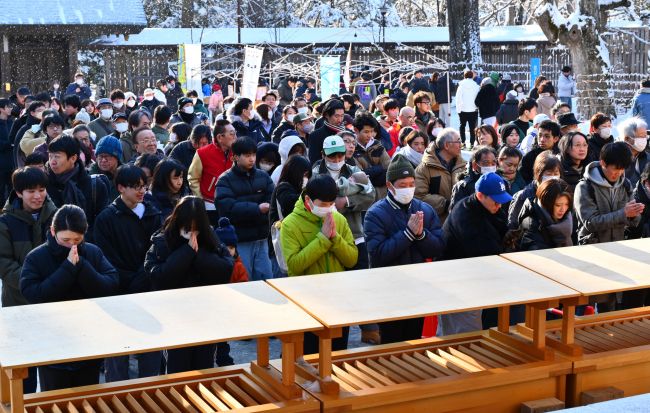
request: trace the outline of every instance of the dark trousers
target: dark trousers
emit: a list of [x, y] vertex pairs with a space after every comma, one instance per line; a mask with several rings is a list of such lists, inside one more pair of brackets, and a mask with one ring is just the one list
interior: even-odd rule
[[478, 112], [462, 112], [459, 114], [460, 122], [460, 134], [461, 140], [463, 144], [466, 142], [465, 129], [467, 125], [469, 125], [470, 131], [470, 143], [473, 147], [475, 140], [475, 130], [477, 126], [478, 118]]
[[230, 354], [230, 346], [228, 342], [221, 342], [216, 344], [216, 364], [220, 367], [229, 366], [234, 365], [234, 361]]
[[351, 270], [369, 269], [369, 259], [367, 247], [367, 242], [363, 242], [356, 245], [358, 250], [358, 259], [356, 264]]
[[203, 345], [185, 348], [174, 349], [168, 350], [167, 369], [168, 374], [194, 370], [206, 369], [214, 367], [214, 360], [216, 348], [216, 344], [209, 344], [207, 345]]
[[28, 367], [28, 377], [23, 380], [23, 393], [26, 394], [35, 393], [37, 388], [37, 381], [38, 383], [37, 377], [38, 371], [37, 367]]
[[[308, 333], [304, 333], [304, 355], [310, 354], [319, 353], [319, 347], [318, 336], [312, 333], [306, 332]], [[342, 327], [342, 336], [338, 338], [332, 340], [332, 350], [335, 351], [343, 350], [347, 349], [348, 345], [349, 327]]]
[[422, 333], [424, 321], [424, 318], [420, 317], [421, 318], [416, 318], [401, 320], [379, 323], [379, 327], [381, 336], [381, 344], [385, 344], [417, 339], [422, 338]]
[[[487, 329], [498, 326], [498, 308], [489, 308], [482, 310], [482, 325], [483, 329]], [[521, 323], [525, 321], [525, 305], [516, 305], [510, 306], [510, 326], [515, 325]]]
[[645, 306], [650, 304], [650, 289], [639, 289], [637, 290], [632, 290], [623, 292], [620, 307], [621, 310], [636, 308]]
[[99, 383], [99, 364], [88, 364], [76, 370], [69, 370], [57, 368], [50, 366], [42, 366], [38, 367], [38, 375], [39, 375], [41, 391], [48, 391], [97, 384]]
[[0, 203], [3, 207], [10, 194], [12, 190], [12, 186], [11, 177], [13, 171], [0, 170]]

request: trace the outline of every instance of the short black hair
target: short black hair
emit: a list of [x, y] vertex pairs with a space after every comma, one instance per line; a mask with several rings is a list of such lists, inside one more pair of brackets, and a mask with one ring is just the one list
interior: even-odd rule
[[523, 156], [521, 152], [515, 148], [507, 146], [504, 146], [500, 149], [498, 159], [502, 158], [515, 157], [521, 160]]
[[128, 119], [129, 129], [133, 130], [133, 129], [137, 128], [142, 118], [142, 117], [147, 116], [151, 121], [151, 115], [149, 111], [147, 110], [136, 110], [134, 111], [133, 111], [129, 114]]
[[379, 124], [377, 120], [376, 120], [374, 116], [368, 112], [363, 111], [356, 115], [353, 121], [353, 127], [359, 131], [361, 131], [365, 126], [369, 126], [373, 128], [379, 134]]
[[549, 131], [553, 137], [560, 137], [561, 135], [561, 128], [559, 124], [551, 120], [545, 120], [539, 124], [538, 129], [543, 129]]
[[146, 174], [143, 169], [137, 166], [133, 165], [126, 164], [117, 168], [115, 179], [115, 186], [120, 185], [124, 187], [133, 187], [139, 185], [146, 184], [147, 180]]
[[530, 111], [534, 108], [538, 107], [536, 100], [531, 98], [527, 98], [527, 99], [520, 101], [519, 105], [518, 106], [518, 116], [522, 116], [526, 110]]
[[[134, 163], [135, 166], [141, 168], [147, 168], [152, 174], [156, 167], [160, 162], [164, 158], [160, 155], [156, 154], [144, 154], [137, 157]], [[146, 177], [146, 172], [145, 175]]]
[[166, 123], [170, 120], [172, 116], [172, 112], [170, 108], [161, 104], [154, 109], [154, 113], [153, 114], [155, 123], [159, 125], [162, 125]]
[[78, 95], [72, 94], [73, 95], [68, 95], [64, 96], [63, 103], [64, 106], [69, 106], [73, 107], [77, 109], [80, 109], [82, 105], [81, 102], [80, 98]]
[[34, 100], [37, 100], [45, 103], [49, 103], [51, 102], [51, 98], [48, 92], [40, 92], [34, 96]]
[[176, 122], [169, 128], [171, 133], [175, 133], [177, 138], [177, 143], [187, 140], [190, 136], [192, 132], [192, 127], [188, 124], [184, 122]]
[[73, 137], [66, 134], [64, 134], [56, 138], [51, 141], [48, 146], [48, 152], [51, 153], [62, 152], [66, 154], [67, 158], [69, 158], [74, 155], [80, 156], [79, 155], [81, 149], [80, 145], [80, 141]]
[[202, 124], [197, 124], [192, 130], [190, 137], [190, 141], [195, 144], [198, 144], [202, 137], [207, 138], [209, 144], [212, 142], [212, 132], [210, 127]]
[[620, 141], [606, 144], [600, 151], [600, 160], [604, 162], [608, 166], [613, 166], [619, 169], [627, 169], [632, 161], [632, 154], [628, 145], [625, 142]]
[[389, 98], [384, 104], [384, 110], [387, 111], [391, 109], [399, 109], [399, 102], [395, 99]]
[[44, 103], [40, 101], [34, 101], [30, 103], [27, 110], [28, 113], [36, 111], [38, 108], [47, 106]]
[[644, 88], [650, 88], [650, 78], [649, 78], [642, 80], [641, 85]]
[[309, 196], [311, 200], [319, 200], [325, 202], [332, 202], [336, 199], [338, 191], [336, 183], [332, 177], [328, 174], [326, 174], [314, 176], [310, 179], [306, 186], [302, 196], [303, 200], [305, 195]]
[[120, 89], [115, 89], [112, 91], [111, 92], [109, 97], [111, 101], [118, 99], [126, 99], [124, 92]]
[[232, 109], [233, 113], [235, 116], [239, 116], [242, 114], [243, 110], [247, 109], [253, 103], [252, 100], [244, 97], [245, 98], [238, 98], [238, 99], [234, 104], [234, 105]]
[[170, 176], [182, 176], [184, 179], [187, 171], [184, 165], [174, 159], [170, 158], [159, 162], [154, 169], [152, 174], [153, 178], [151, 190], [156, 192], [171, 193], [170, 182]]
[[198, 98], [198, 94], [196, 90], [188, 90], [186, 93], [186, 97], [194, 97]]
[[9, 99], [5, 98], [0, 98], [0, 108], [5, 108], [9, 106], [13, 106], [12, 102]]
[[62, 127], [63, 128], [65, 128], [65, 124], [63, 118], [61, 118], [58, 114], [56, 115], [49, 115], [45, 116], [42, 120], [42, 130], [45, 131], [51, 125], [58, 125]]
[[256, 153], [257, 151], [257, 146], [255, 142], [251, 138], [247, 137], [238, 137], [232, 145], [231, 149], [234, 155], [240, 155]]
[[344, 110], [344, 108], [343, 101], [339, 98], [335, 98], [337, 99], [331, 99], [325, 103], [323, 108], [322, 115], [327, 117], [332, 116], [335, 112], [335, 111], [339, 109]]
[[215, 122], [213, 132], [213, 137], [216, 141], [216, 137], [220, 134], [224, 134], [226, 130], [225, 128], [226, 126], [232, 124], [226, 119], [220, 119]]
[[48, 183], [48, 177], [44, 171], [41, 168], [28, 166], [21, 168], [15, 170], [12, 175], [12, 180], [13, 188], [17, 194], [29, 189], [35, 189], [40, 187], [45, 188]]
[[31, 154], [26, 156], [25, 161], [25, 166], [34, 166], [38, 165], [40, 166], [44, 165], [48, 161], [47, 157], [43, 154], [39, 152], [34, 152]]
[[55, 233], [68, 230], [80, 234], [85, 234], [88, 227], [88, 225], [85, 213], [82, 208], [71, 204], [67, 204], [59, 208], [54, 215], [52, 222], [52, 227]]

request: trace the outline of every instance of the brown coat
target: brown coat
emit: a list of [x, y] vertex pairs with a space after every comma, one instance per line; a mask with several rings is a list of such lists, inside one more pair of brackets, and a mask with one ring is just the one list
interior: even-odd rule
[[375, 140], [373, 144], [366, 149], [357, 143], [353, 157], [358, 167], [369, 175], [371, 181], [376, 190], [376, 201], [385, 198], [387, 190], [386, 187], [386, 179], [385, 175], [391, 160], [387, 152], [379, 140]]
[[415, 183], [416, 185], [415, 196], [433, 207], [443, 224], [448, 214], [448, 208], [451, 197], [454, 184], [458, 181], [457, 176], [460, 172], [464, 171], [466, 167], [466, 161], [460, 156], [456, 159], [451, 172], [443, 166], [438, 156], [435, 151], [435, 145], [430, 145], [424, 153], [422, 161], [415, 171]]

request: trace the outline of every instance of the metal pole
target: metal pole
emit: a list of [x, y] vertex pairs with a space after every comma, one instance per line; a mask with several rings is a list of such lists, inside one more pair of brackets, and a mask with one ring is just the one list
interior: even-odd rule
[[238, 44], [241, 44], [241, 39], [242, 19], [241, 0], [237, 0], [237, 38]]

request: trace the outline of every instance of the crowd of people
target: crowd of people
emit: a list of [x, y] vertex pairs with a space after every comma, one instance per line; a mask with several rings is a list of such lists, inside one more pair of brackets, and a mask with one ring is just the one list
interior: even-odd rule
[[[645, 237], [650, 235], [650, 169], [647, 128], [650, 117], [650, 80], [644, 80], [633, 104], [633, 116], [618, 125], [619, 139], [612, 137], [612, 119], [605, 113], [592, 114], [588, 133], [581, 132], [570, 102], [576, 88], [569, 68], [564, 68], [556, 86], [541, 76], [528, 92], [523, 84], [513, 84], [507, 74], [491, 73], [482, 79], [469, 69], [455, 88], [446, 74], [426, 77], [422, 71], [394, 80], [363, 73], [348, 90], [319, 102], [313, 79], [286, 78], [256, 101], [244, 97], [224, 96], [219, 85], [206, 83], [203, 91], [183, 91], [172, 75], [142, 92], [142, 98], [130, 91], [114, 90], [106, 97], [94, 99], [82, 72], [61, 92], [57, 81], [51, 91], [33, 94], [26, 86], [0, 102], [0, 196], [5, 204], [0, 219], [0, 276], [2, 280], [2, 303], [4, 307], [171, 289], [355, 270]], [[228, 343], [136, 355], [139, 377], [233, 364]], [[43, 366], [37, 369], [42, 391], [97, 383], [101, 367], [108, 382], [129, 379], [129, 356]], [[363, 342], [386, 343], [421, 338], [423, 318], [361, 326]], [[496, 325], [496, 309], [440, 316], [438, 335], [471, 331]], [[650, 296], [644, 290], [597, 298], [598, 312], [650, 304]], [[449, 128], [450, 95], [454, 90], [461, 129]], [[318, 338], [305, 334], [305, 353], [318, 352]], [[36, 391], [36, 368], [25, 380], [25, 392]], [[335, 350], [347, 348], [348, 330], [332, 344]], [[511, 322], [522, 321], [521, 308], [514, 307]], [[471, 148], [471, 160], [464, 160], [462, 150]], [[469, 146], [464, 136], [469, 125]]]

